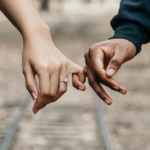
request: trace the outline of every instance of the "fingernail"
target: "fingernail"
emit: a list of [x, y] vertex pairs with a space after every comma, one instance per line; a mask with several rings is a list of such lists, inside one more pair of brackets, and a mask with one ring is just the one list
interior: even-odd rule
[[107, 73], [108, 75], [113, 76], [115, 74], [115, 70], [113, 69], [109, 69]]
[[36, 94], [33, 92], [31, 92], [31, 95], [33, 99], [34, 100], [38, 99], [37, 98]]
[[41, 109], [36, 109], [34, 112], [34, 114], [38, 114], [36, 113]]
[[118, 91], [119, 89], [119, 87], [117, 86], [112, 86], [112, 88]]
[[126, 94], [126, 91], [124, 90], [119, 90], [120, 93], [125, 94]]
[[110, 102], [110, 101], [106, 99], [105, 100], [105, 101], [108, 105]]
[[78, 87], [79, 90], [83, 90], [83, 87]]

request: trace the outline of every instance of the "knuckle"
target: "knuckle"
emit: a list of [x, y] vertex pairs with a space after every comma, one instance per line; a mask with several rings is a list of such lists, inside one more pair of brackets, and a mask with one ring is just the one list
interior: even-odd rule
[[56, 100], [52, 100], [51, 103], [53, 103], [57, 101], [59, 99], [54, 99]]
[[89, 48], [89, 53], [92, 53], [93, 51], [93, 50], [97, 49], [97, 43], [93, 45]]
[[78, 84], [74, 83], [71, 85], [75, 88], [78, 86], [76, 85]]
[[48, 97], [49, 95], [49, 91], [45, 90], [46, 91], [42, 91], [41, 95], [44, 97]]
[[63, 60], [60, 65], [62, 65], [62, 64], [66, 66], [68, 65], [68, 61], [67, 60]]
[[57, 62], [56, 68], [60, 69], [62, 65], [60, 61], [58, 64]]
[[75, 88], [79, 87], [78, 86], [78, 84], [77, 80], [73, 80], [72, 82], [72, 86]]
[[33, 84], [31, 82], [27, 82], [26, 85], [26, 87], [30, 92], [33, 88]]
[[92, 86], [93, 86], [93, 80], [92, 79], [88, 79], [89, 85]]
[[51, 91], [49, 96], [52, 98], [54, 98], [56, 96], [56, 92], [52, 91]]
[[67, 91], [67, 89], [61, 89], [60, 92], [62, 94], [66, 93]]
[[89, 58], [92, 58], [94, 53], [96, 53], [94, 52], [98, 50], [98, 47], [95, 45], [97, 44], [93, 45], [89, 48], [88, 54]]
[[46, 62], [39, 65], [39, 70], [43, 72], [43, 71], [47, 71], [49, 68], [49, 64]]
[[86, 59], [88, 54], [88, 53], [87, 51], [84, 55], [85, 60]]
[[80, 72], [83, 74], [85, 74], [85, 68], [81, 68]]
[[89, 49], [89, 53], [90, 53], [94, 50], [95, 46], [93, 44]]
[[80, 66], [79, 67], [78, 69], [79, 73], [84, 73], [84, 69], [86, 69]]
[[122, 62], [120, 59], [114, 59], [111, 61], [114, 65], [121, 66]]
[[53, 69], [54, 71], [59, 70], [60, 70], [62, 65], [61, 61], [56, 61], [58, 62], [54, 62], [53, 65]]

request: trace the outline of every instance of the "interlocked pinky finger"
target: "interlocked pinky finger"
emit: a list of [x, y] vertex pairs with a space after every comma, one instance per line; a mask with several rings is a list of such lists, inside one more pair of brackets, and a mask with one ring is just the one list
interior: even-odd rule
[[85, 91], [86, 87], [85, 86], [82, 82], [80, 82], [79, 76], [76, 74], [72, 74], [72, 83], [75, 88], [82, 91]]

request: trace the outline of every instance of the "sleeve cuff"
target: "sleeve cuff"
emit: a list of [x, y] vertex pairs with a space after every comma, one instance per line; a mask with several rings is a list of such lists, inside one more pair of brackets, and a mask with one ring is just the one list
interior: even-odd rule
[[138, 25], [130, 22], [125, 22], [127, 23], [122, 23], [118, 25], [120, 26], [116, 27], [114, 36], [113, 36], [109, 39], [122, 38], [126, 39], [130, 41], [136, 46], [137, 50], [137, 55], [141, 50], [142, 43], [143, 45], [148, 37], [148, 35], [145, 30]]

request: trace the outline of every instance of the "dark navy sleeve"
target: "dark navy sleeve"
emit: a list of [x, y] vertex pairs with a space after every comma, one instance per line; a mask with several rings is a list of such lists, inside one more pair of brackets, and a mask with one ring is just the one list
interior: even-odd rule
[[130, 41], [135, 45], [137, 49], [137, 53], [139, 53], [141, 50], [142, 43], [143, 44], [150, 42], [150, 0], [121, 0], [120, 7], [118, 14], [111, 20], [111, 25], [115, 32], [114, 36], [109, 39], [119, 38], [123, 38], [126, 39]]

